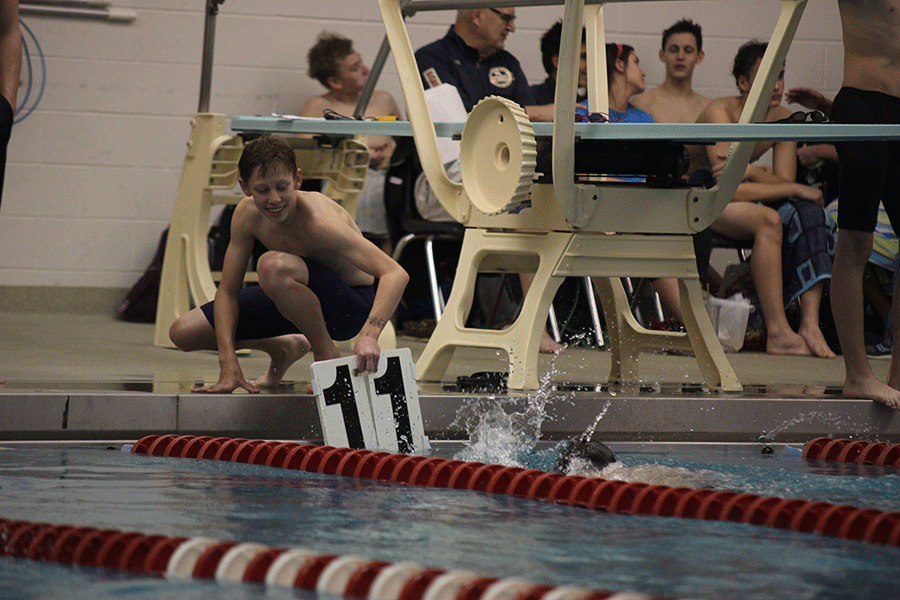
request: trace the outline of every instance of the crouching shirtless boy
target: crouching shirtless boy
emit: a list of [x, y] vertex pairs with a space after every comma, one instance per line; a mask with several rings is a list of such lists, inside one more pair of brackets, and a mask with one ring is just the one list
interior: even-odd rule
[[[294, 151], [282, 137], [265, 136], [247, 143], [239, 161], [239, 183], [246, 197], [238, 203], [232, 218], [230, 242], [225, 255], [222, 276], [214, 301], [189, 311], [173, 323], [169, 336], [180, 350], [218, 350], [220, 371], [219, 382], [192, 391], [228, 394], [239, 387], [257, 393], [260, 387], [274, 387], [280, 382], [289, 366], [311, 350], [316, 361], [340, 357], [333, 340], [346, 340], [358, 335], [354, 348], [358, 371], [376, 371], [380, 352], [378, 337], [396, 309], [409, 277], [397, 263], [364, 237], [347, 211], [321, 193], [301, 191], [302, 173], [297, 167]], [[236, 349], [259, 349], [272, 357], [268, 372], [252, 383], [245, 380], [236, 356]], [[259, 285], [242, 288], [246, 268], [256, 239], [269, 250], [258, 259]]]

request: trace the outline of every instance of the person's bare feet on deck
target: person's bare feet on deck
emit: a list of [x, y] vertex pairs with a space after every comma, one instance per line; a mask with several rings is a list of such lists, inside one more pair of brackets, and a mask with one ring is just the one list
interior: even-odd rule
[[540, 345], [540, 353], [551, 353], [558, 354], [564, 352], [566, 348], [565, 346], [555, 341], [545, 329], [542, 334]]
[[767, 336], [766, 347], [767, 354], [780, 355], [811, 356], [813, 353], [804, 338], [791, 330], [781, 335], [774, 335], [770, 332]]
[[304, 356], [311, 349], [311, 345], [305, 336], [301, 334], [295, 334], [281, 336], [275, 339], [280, 347], [277, 353], [270, 353], [271, 360], [268, 371], [264, 375], [253, 382], [254, 386], [261, 388], [276, 388], [283, 378], [288, 368], [295, 362]]
[[843, 397], [850, 399], [869, 399], [886, 405], [891, 408], [900, 409], [900, 391], [897, 390], [881, 381], [873, 376], [864, 380], [852, 382], [847, 379], [844, 384], [842, 393]]
[[831, 349], [825, 340], [821, 330], [817, 326], [806, 331], [802, 326], [798, 334], [806, 341], [808, 348], [812, 351], [815, 356], [822, 358], [836, 358], [836, 354]]

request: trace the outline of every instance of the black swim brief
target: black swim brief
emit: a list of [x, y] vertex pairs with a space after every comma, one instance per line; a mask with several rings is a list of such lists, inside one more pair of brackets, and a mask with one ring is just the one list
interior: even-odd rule
[[[350, 339], [359, 333], [371, 311], [375, 295], [375, 286], [351, 286], [330, 270], [313, 260], [304, 257], [309, 273], [308, 286], [319, 299], [327, 329], [332, 339], [338, 341]], [[239, 297], [239, 310], [236, 340], [265, 339], [282, 335], [302, 333], [294, 324], [282, 315], [275, 304], [258, 285], [242, 288]], [[214, 328], [213, 302], [209, 302], [200, 307], [210, 323]]]
[[[900, 141], [871, 139], [865, 141], [843, 142], [835, 143], [840, 161], [840, 186], [838, 212], [838, 228], [869, 232], [874, 231], [877, 223], [879, 202], [883, 203], [891, 223], [895, 228], [900, 227]], [[874, 91], [843, 87], [834, 100], [831, 115], [833, 121], [845, 124], [900, 124], [900, 98]]]

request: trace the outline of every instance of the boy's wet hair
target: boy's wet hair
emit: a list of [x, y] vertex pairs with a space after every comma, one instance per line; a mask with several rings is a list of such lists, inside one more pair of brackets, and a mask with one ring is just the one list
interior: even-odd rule
[[308, 52], [308, 76], [317, 80], [328, 89], [328, 78], [339, 76], [339, 65], [340, 61], [354, 52], [352, 40], [334, 32], [323, 31], [318, 35], [317, 42]]
[[732, 69], [732, 73], [736, 83], [739, 87], [739, 79], [742, 77], [749, 79], [753, 68], [757, 61], [761, 60], [765, 53], [767, 48], [767, 43], [756, 40], [750, 40], [740, 47], [735, 57]]
[[260, 177], [266, 176], [269, 168], [278, 165], [285, 167], [292, 175], [297, 172], [296, 156], [293, 149], [283, 137], [272, 135], [266, 135], [246, 143], [238, 163], [239, 174], [244, 183], [248, 183], [258, 167]]
[[695, 38], [698, 52], [702, 51], [703, 42], [702, 41], [702, 29], [700, 25], [689, 19], [682, 19], [677, 22], [667, 29], [662, 32], [662, 49], [665, 50], [669, 37], [674, 34], [681, 33], [691, 33]]

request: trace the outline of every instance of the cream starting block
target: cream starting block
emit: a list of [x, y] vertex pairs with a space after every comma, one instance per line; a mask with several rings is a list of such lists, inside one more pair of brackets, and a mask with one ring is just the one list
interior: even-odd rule
[[[449, 303], [417, 365], [420, 380], [441, 380], [456, 346], [496, 347], [508, 353], [510, 389], [536, 389], [539, 341], [550, 303], [564, 276], [592, 276], [602, 300], [613, 354], [610, 382], [638, 382], [638, 357], [642, 349], [692, 349], [710, 388], [736, 392], [742, 387], [726, 358], [703, 306], [690, 235], [707, 227], [729, 202], [749, 161], [753, 142], [734, 142], [718, 186], [711, 189], [655, 189], [641, 185], [604, 182], [576, 183], [574, 168], [575, 136], [574, 111], [582, 25], [586, 22], [590, 111], [608, 111], [602, 2], [589, 2], [593, 8], [585, 13], [585, 0], [566, 0], [558, 77], [556, 95], [553, 131], [552, 184], [532, 184], [535, 173], [534, 130], [521, 107], [496, 96], [481, 101], [469, 116], [461, 140], [462, 182], [450, 182], [442, 168], [429, 112], [403, 17], [421, 10], [437, 10], [427, 2], [378, 1], [394, 56], [424, 172], [444, 208], [467, 228]], [[516, 323], [502, 331], [488, 331], [465, 327], [478, 271], [535, 272], [535, 277]], [[640, 326], [634, 318], [619, 280], [623, 276], [678, 278], [687, 334], [650, 331]], [[781, 0], [782, 11], [740, 123], [760, 121], [807, 0]], [[442, 3], [442, 9], [481, 6], [479, 2]], [[602, 137], [604, 124], [596, 124], [597, 137]], [[531, 207], [521, 210], [530, 195]]]

